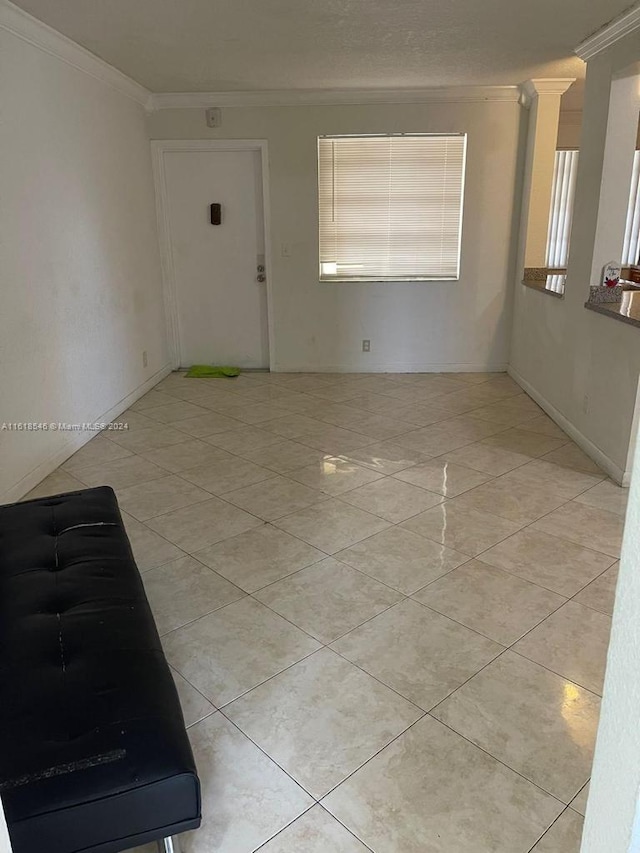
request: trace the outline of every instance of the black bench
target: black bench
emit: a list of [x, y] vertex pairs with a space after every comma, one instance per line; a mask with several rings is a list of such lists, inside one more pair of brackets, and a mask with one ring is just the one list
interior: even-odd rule
[[0, 507], [0, 788], [14, 853], [115, 853], [155, 840], [167, 850], [175, 849], [171, 836], [200, 826], [200, 785], [176, 692], [112, 489], [101, 487]]

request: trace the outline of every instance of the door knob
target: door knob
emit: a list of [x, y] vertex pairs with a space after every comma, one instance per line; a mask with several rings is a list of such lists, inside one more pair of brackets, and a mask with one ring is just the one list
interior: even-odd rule
[[262, 282], [266, 281], [266, 276], [263, 274], [261, 273], [257, 275], [257, 280], [258, 282]]

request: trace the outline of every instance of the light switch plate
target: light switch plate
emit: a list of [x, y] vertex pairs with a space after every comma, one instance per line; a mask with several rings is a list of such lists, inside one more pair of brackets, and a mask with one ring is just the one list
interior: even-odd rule
[[205, 111], [206, 121], [207, 126], [212, 128], [216, 128], [221, 126], [221, 112], [220, 108], [210, 108]]

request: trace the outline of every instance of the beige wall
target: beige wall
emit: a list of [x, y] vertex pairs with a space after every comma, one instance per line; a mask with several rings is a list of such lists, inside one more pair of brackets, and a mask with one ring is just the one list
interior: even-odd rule
[[[511, 321], [512, 255], [522, 108], [515, 103], [486, 102], [389, 105], [256, 108], [223, 108], [221, 129], [207, 129], [203, 109], [173, 109], [156, 112], [149, 117], [149, 132], [152, 139], [259, 138], [268, 139], [270, 166], [273, 314], [276, 360], [271, 369], [360, 371], [463, 370], [504, 369], [507, 362]], [[316, 162], [318, 134], [375, 132], [468, 132], [468, 158], [463, 233], [461, 281], [382, 284], [346, 283], [318, 283]], [[371, 339], [371, 353], [361, 353], [361, 339]], [[291, 246], [291, 257], [281, 257], [281, 244]]]
[[[630, 472], [629, 451], [640, 368], [640, 329], [618, 322], [585, 309], [592, 272], [592, 259], [601, 186], [604, 141], [612, 74], [640, 56], [640, 35], [634, 33], [592, 60], [588, 65], [582, 139], [568, 275], [565, 297], [560, 300], [516, 284], [511, 366], [514, 374], [555, 416], [559, 415], [574, 431], [574, 436], [619, 480]], [[619, 250], [611, 256], [620, 255], [623, 236], [621, 232]], [[602, 264], [613, 258], [601, 257], [596, 262]]]
[[[2, 121], [0, 163], [0, 285], [3, 294], [0, 315], [0, 422], [92, 422], [122, 411], [122, 400], [135, 393], [167, 364], [152, 176], [143, 107], [114, 89], [5, 30], [0, 30], [0, 112]], [[17, 499], [67, 457], [90, 433], [0, 431], [0, 501]], [[148, 353], [148, 368], [142, 368], [142, 350]]]

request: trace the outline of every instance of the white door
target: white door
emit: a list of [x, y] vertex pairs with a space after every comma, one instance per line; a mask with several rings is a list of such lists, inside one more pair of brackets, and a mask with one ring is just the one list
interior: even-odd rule
[[[180, 365], [185, 367], [195, 364], [214, 364], [256, 368], [269, 367], [266, 283], [257, 279], [267, 275], [257, 267], [264, 267], [265, 247], [261, 163], [260, 152], [255, 150], [187, 150], [164, 152], [166, 218], [173, 265], [179, 344]], [[211, 225], [211, 203], [221, 205], [221, 224]]]

